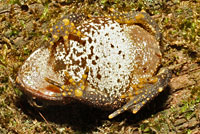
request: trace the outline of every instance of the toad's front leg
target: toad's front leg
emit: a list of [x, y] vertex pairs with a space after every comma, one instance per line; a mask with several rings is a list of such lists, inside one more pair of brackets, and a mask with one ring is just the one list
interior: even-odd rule
[[125, 111], [129, 110], [132, 111], [133, 114], [135, 114], [148, 102], [154, 98], [161, 92], [163, 91], [163, 90], [167, 85], [172, 75], [172, 71], [166, 68], [161, 68], [159, 72], [155, 78], [148, 79], [140, 89], [134, 90], [132, 90], [133, 92], [126, 96], [122, 96], [125, 97], [129, 97], [130, 100], [124, 105], [120, 108], [115, 111], [111, 114], [109, 115], [109, 119], [111, 119], [124, 112]]

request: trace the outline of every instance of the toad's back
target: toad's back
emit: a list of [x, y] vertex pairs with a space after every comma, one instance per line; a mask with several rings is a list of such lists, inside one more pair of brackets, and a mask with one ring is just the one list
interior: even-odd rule
[[[70, 37], [68, 42], [61, 41], [57, 47], [54, 55], [56, 62], [55, 66], [59, 65], [63, 65], [64, 69], [58, 70], [60, 75], [64, 79], [65, 75], [64, 72], [67, 71], [72, 77], [76, 81], [82, 80], [81, 79], [86, 67], [89, 67], [88, 77], [87, 78], [88, 84], [93, 88], [89, 89], [101, 92], [106, 95], [111, 96], [120, 96], [124, 93], [130, 88], [130, 84], [137, 84], [141, 78], [146, 78], [151, 77], [156, 70], [159, 64], [160, 64], [161, 54], [159, 49], [159, 45], [154, 36], [150, 35], [148, 32], [136, 25], [122, 25], [110, 19], [104, 18], [93, 18], [91, 20], [83, 22], [77, 29], [86, 36], [80, 40], [75, 37]], [[63, 37], [65, 36], [65, 31], [53, 34], [57, 34]], [[66, 43], [69, 48], [65, 49], [65, 48]], [[61, 61], [63, 63], [56, 64]], [[60, 28], [63, 25], [59, 25]]]

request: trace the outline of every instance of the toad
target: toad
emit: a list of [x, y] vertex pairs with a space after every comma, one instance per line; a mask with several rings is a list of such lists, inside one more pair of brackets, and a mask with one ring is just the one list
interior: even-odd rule
[[103, 109], [108, 109], [113, 111], [108, 117], [111, 119], [124, 112], [125, 111], [130, 111], [135, 114], [148, 102], [157, 96], [167, 85], [171, 77], [171, 71], [165, 68], [159, 69], [161, 63], [162, 55], [160, 49], [161, 32], [158, 26], [152, 18], [146, 12], [122, 13], [115, 12], [111, 15], [97, 16], [73, 14], [64, 17], [55, 25], [49, 30], [52, 36], [51, 40], [32, 53], [24, 63], [19, 70], [18, 75], [16, 80], [25, 94], [33, 100], [39, 100], [47, 104], [67, 104], [74, 100], [77, 100], [83, 103]]

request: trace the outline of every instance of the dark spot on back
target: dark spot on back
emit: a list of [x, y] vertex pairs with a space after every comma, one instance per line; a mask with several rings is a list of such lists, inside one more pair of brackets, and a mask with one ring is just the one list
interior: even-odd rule
[[57, 72], [61, 70], [64, 70], [66, 68], [66, 64], [63, 64], [65, 63], [61, 60], [56, 60], [54, 64], [53, 65], [53, 69], [56, 73]]
[[83, 40], [79, 37], [73, 34], [69, 34], [68, 38], [69, 40], [73, 40], [78, 42], [84, 46], [85, 46], [86, 42], [87, 41]]
[[92, 53], [88, 55], [88, 59], [91, 59], [93, 54], [94, 54], [93, 51], [94, 47], [92, 45], [90, 48], [91, 52]]
[[92, 35], [94, 35], [94, 33], [96, 32], [92, 31]]
[[118, 79], [117, 81], [119, 84], [120, 80], [120, 79]]
[[80, 61], [79, 60], [75, 61], [74, 59], [73, 64], [78, 65], [79, 65]]
[[101, 76], [98, 72], [97, 77], [100, 81], [101, 77]]
[[94, 43], [96, 43], [96, 37], [94, 40]]
[[88, 40], [90, 44], [91, 42], [92, 44], [92, 40], [90, 36]]
[[78, 56], [76, 57], [78, 57], [82, 55], [84, 53], [82, 52], [79, 53], [78, 51], [76, 55]]
[[81, 58], [81, 66], [84, 67], [86, 66], [86, 58]]
[[97, 64], [95, 60], [92, 60], [92, 64], [95, 65]]
[[80, 71], [80, 68], [78, 67], [74, 70], [76, 73]]
[[106, 33], [105, 36], [108, 36], [110, 34]]

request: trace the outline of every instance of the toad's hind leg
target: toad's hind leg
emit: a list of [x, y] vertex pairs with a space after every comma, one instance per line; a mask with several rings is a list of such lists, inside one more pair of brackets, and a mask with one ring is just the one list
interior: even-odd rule
[[82, 75], [82, 79], [81, 80], [77, 82], [66, 72], [65, 73], [66, 79], [67, 79], [69, 84], [64, 84], [64, 85], [57, 82], [48, 78], [45, 78], [46, 81], [51, 84], [59, 88], [60, 89], [60, 93], [55, 93], [55, 96], [61, 96], [67, 98], [71, 98], [77, 100], [78, 100], [81, 102], [86, 103], [93, 106], [100, 107], [104, 107], [105, 109], [109, 109], [109, 104], [114, 102], [113, 107], [118, 107], [121, 103], [117, 101], [111, 97], [109, 97], [98, 92], [93, 91], [89, 90], [88, 91], [87, 82], [88, 68], [86, 68], [85, 73]]
[[161, 69], [156, 77], [157, 77], [157, 82], [155, 83], [149, 82], [145, 83], [144, 88], [143, 86], [140, 90], [139, 88], [136, 94], [136, 90], [132, 95], [132, 97], [130, 97], [130, 101], [129, 101], [124, 105], [120, 108], [109, 115], [110, 120], [111, 119], [124, 112], [124, 111], [131, 110], [133, 114], [137, 113], [144, 105], [155, 97], [161, 92], [163, 91], [163, 90], [167, 85], [172, 75], [171, 70], [164, 68], [162, 69]]
[[59, 88], [60, 89], [60, 93], [54, 94], [57, 96], [69, 97], [76, 98], [80, 98], [78, 97], [82, 98], [83, 94], [85, 94], [85, 90], [87, 85], [86, 81], [89, 69], [87, 67], [86, 69], [83, 75], [82, 74], [82, 79], [79, 81], [78, 82], [73, 79], [67, 71], [65, 73], [65, 79], [66, 79], [68, 84], [61, 84], [55, 81], [48, 78], [45, 78], [46, 81], [51, 84]]
[[115, 10], [112, 8], [110, 8], [110, 10], [112, 13], [108, 15], [105, 16], [107, 16], [112, 19], [113, 19], [119, 23], [121, 24], [125, 24], [129, 25], [138, 24], [145, 28], [146, 29], [147, 29], [152, 33], [154, 34], [157, 40], [157, 41], [161, 41], [162, 36], [161, 31], [158, 25], [152, 18], [149, 14], [143, 11], [139, 12], [133, 12], [127, 13], [119, 12]]

